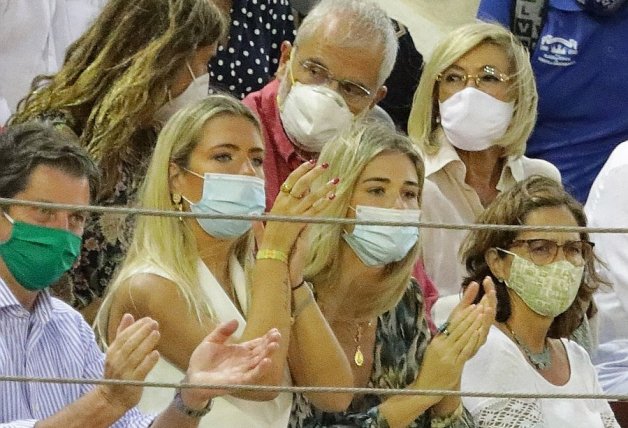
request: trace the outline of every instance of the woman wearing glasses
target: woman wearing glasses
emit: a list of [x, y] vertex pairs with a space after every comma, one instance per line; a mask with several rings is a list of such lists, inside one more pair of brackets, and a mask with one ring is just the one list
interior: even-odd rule
[[[497, 314], [485, 344], [464, 367], [461, 390], [478, 391], [559, 394], [602, 393], [594, 369], [585, 350], [568, 338], [580, 324], [582, 315], [600, 281], [594, 266], [596, 259], [587, 233], [556, 231], [513, 231], [484, 229], [471, 231], [463, 245], [462, 254], [469, 274], [464, 284], [490, 276], [495, 284], [497, 295]], [[480, 427], [618, 427], [608, 403], [601, 400], [463, 397], [463, 402]], [[533, 177], [515, 185], [509, 190], [499, 195], [478, 219], [478, 223], [487, 224], [542, 226], [587, 226], [582, 206], [555, 181], [542, 177]]]
[[[531, 175], [542, 175], [560, 181], [559, 171], [548, 162], [526, 158], [523, 154], [536, 117], [537, 93], [527, 52], [511, 33], [499, 25], [484, 23], [473, 23], [454, 30], [437, 46], [425, 66], [420, 83], [415, 95], [408, 128], [409, 134], [420, 148], [424, 157], [426, 179], [423, 217], [424, 221], [470, 224], [498, 194]], [[423, 229], [422, 234], [422, 252], [427, 273], [435, 282], [442, 296], [457, 294], [465, 271], [457, 256], [459, 247], [465, 235], [463, 230]]]

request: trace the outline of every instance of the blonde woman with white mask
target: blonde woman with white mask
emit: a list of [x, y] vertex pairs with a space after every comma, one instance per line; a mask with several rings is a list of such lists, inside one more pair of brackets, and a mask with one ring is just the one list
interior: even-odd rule
[[[472, 23], [452, 31], [438, 45], [424, 68], [419, 86], [415, 94], [407, 131], [424, 156], [426, 184], [425, 188], [423, 220], [441, 223], [473, 224], [476, 218], [497, 195], [530, 175], [543, 175], [560, 181], [559, 171], [551, 163], [522, 156], [536, 119], [537, 93], [527, 51], [508, 30], [498, 25], [486, 23]], [[465, 234], [464, 230], [425, 229], [422, 235], [422, 254], [427, 274], [434, 280], [441, 296], [458, 295], [465, 271], [458, 257], [458, 250]], [[436, 302], [436, 322], [447, 316], [449, 308], [439, 313], [440, 302]]]
[[[236, 319], [240, 323], [234, 339], [239, 342], [258, 335], [258, 331], [277, 328], [282, 336], [281, 345], [273, 360], [273, 367], [259, 383], [274, 385], [298, 384], [342, 387], [351, 385], [351, 375], [347, 360], [307, 287], [300, 287], [304, 253], [297, 241], [305, 224], [268, 222], [258, 244], [257, 259], [254, 264], [252, 221], [182, 217], [169, 217], [141, 217], [126, 259], [105, 300], [97, 318], [98, 331], [105, 342], [113, 336], [113, 327], [126, 311], [139, 317], [150, 316], [160, 324], [161, 339], [157, 349], [162, 357], [149, 379], [162, 382], [178, 381], [187, 367], [191, 352], [214, 325], [225, 320]], [[258, 122], [249, 109], [230, 96], [213, 95], [178, 112], [169, 120], [160, 135], [139, 198], [143, 208], [194, 212], [200, 214], [263, 214], [265, 203], [263, 172], [264, 147]], [[288, 422], [292, 394], [242, 391], [216, 400], [200, 426], [283, 428]], [[316, 187], [311, 182], [328, 168], [308, 161], [290, 175], [270, 213], [280, 215], [316, 215], [333, 202], [338, 178]], [[342, 409], [349, 403], [350, 396], [318, 394], [310, 397], [321, 408]], [[171, 391], [152, 389], [144, 395], [140, 408], [150, 410], [171, 399]]]

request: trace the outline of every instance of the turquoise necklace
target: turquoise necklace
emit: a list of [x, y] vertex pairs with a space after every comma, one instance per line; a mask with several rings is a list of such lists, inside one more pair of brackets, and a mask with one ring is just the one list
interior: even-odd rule
[[504, 323], [510, 332], [514, 341], [520, 348], [524, 353], [531, 364], [538, 370], [542, 370], [549, 369], [552, 364], [551, 353], [548, 344], [547, 339], [545, 340], [543, 350], [539, 353], [534, 353], [528, 346], [524, 344], [507, 323]]

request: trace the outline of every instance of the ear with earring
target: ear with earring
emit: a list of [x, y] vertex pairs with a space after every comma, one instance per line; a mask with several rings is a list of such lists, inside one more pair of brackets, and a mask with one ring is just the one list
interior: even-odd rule
[[[171, 196], [172, 201], [174, 206], [177, 211], [182, 212], [183, 212], [182, 195], [178, 193], [173, 193]], [[183, 221], [183, 219], [180, 215], [179, 220], [179, 221]]]

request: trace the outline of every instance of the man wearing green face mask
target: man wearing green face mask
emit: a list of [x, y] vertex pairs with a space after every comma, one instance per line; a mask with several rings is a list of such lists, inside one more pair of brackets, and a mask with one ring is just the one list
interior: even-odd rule
[[[11, 376], [94, 379], [102, 378], [142, 381], [160, 357], [155, 349], [159, 339], [158, 324], [149, 317], [136, 321], [128, 314], [123, 317], [115, 339], [104, 356], [98, 348], [93, 333], [80, 314], [51, 295], [47, 289], [71, 267], [78, 257], [86, 214], [76, 210], [56, 210], [15, 205], [0, 206], [0, 374]], [[212, 398], [225, 392], [221, 390], [195, 389], [177, 390], [172, 403], [158, 417], [142, 415], [135, 407], [142, 394], [141, 388], [118, 385], [25, 384], [0, 381], [0, 427], [148, 427], [196, 427], [201, 417], [209, 411]], [[98, 183], [98, 170], [85, 152], [66, 135], [43, 123], [27, 123], [8, 128], [0, 137], [0, 197], [42, 202], [79, 205], [88, 205]], [[225, 344], [238, 325], [234, 321], [222, 325], [208, 335], [192, 354], [186, 376], [186, 382], [201, 384], [251, 383], [270, 366], [270, 358], [278, 346], [279, 334], [273, 329], [261, 338], [237, 345]]]

